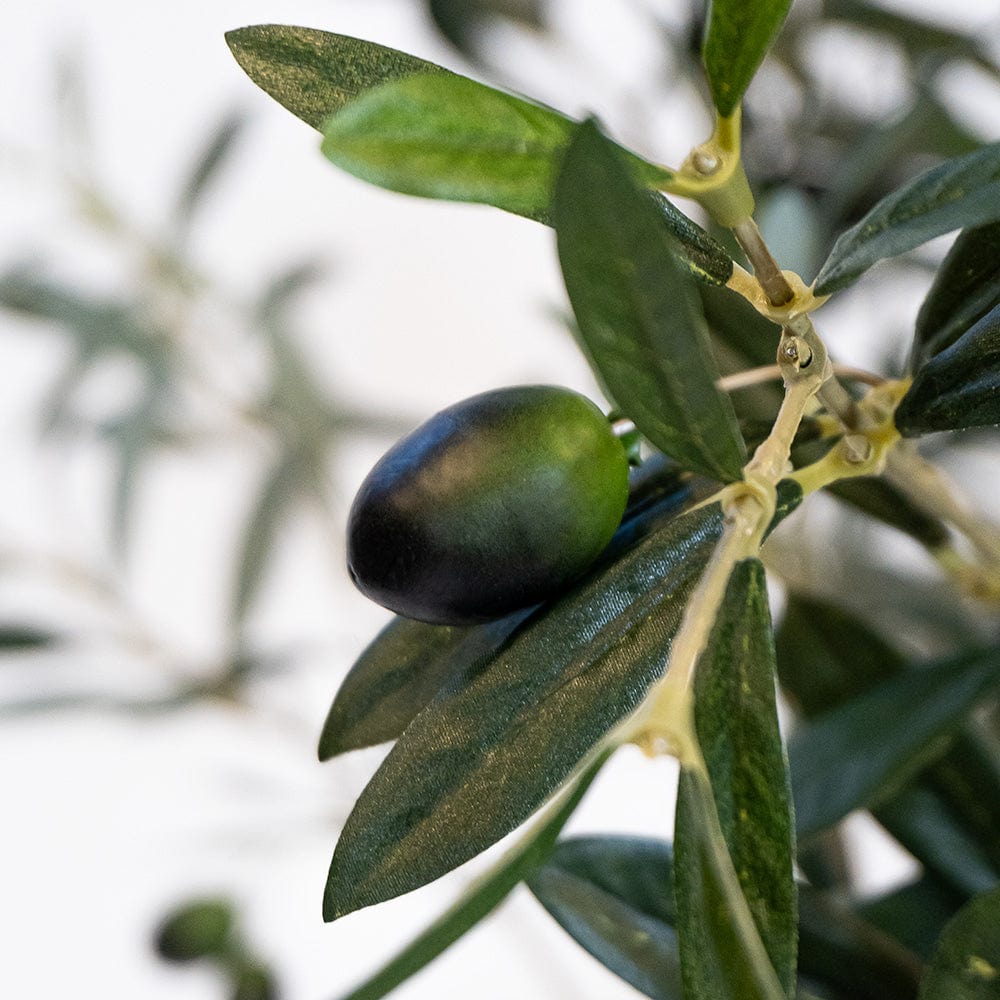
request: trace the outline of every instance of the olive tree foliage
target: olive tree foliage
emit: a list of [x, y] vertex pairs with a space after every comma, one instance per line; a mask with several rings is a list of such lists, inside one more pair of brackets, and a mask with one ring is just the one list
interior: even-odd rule
[[[616, 410], [642, 440], [633, 499], [609, 548], [582, 577], [509, 614], [450, 622], [431, 606], [435, 575], [397, 576], [421, 556], [422, 534], [403, 537], [381, 511], [427, 460], [424, 439], [398, 448], [377, 482], [379, 520], [365, 524], [358, 562], [400, 560], [389, 575], [424, 622], [400, 615], [370, 644], [337, 693], [319, 744], [322, 760], [388, 739], [396, 742], [356, 802], [336, 845], [325, 890], [324, 915], [330, 921], [418, 888], [452, 870], [531, 819], [517, 846], [448, 912], [348, 997], [382, 997], [454, 942], [521, 882], [594, 957], [652, 998], [774, 999], [793, 996], [979, 996], [1000, 986], [1000, 951], [996, 942], [1000, 732], [983, 706], [1000, 686], [1000, 650], [994, 642], [956, 642], [932, 660], [906, 655], [863, 619], [792, 588], [776, 635], [763, 570], [771, 530], [794, 539], [798, 508], [823, 489], [925, 544], [952, 586], [995, 604], [1000, 580], [1000, 533], [970, 512], [957, 487], [917, 449], [920, 436], [1000, 423], [996, 226], [1000, 218], [1000, 144], [963, 146], [960, 127], [927, 142], [958, 141], [960, 151], [863, 204], [876, 174], [823, 194], [839, 201], [816, 274], [782, 270], [762, 237], [741, 145], [744, 94], [790, 13], [788, 0], [710, 2], [699, 51], [716, 123], [711, 135], [677, 167], [654, 163], [617, 143], [595, 119], [581, 119], [374, 42], [298, 26], [256, 25], [226, 35], [237, 62], [262, 89], [322, 134], [322, 152], [334, 165], [376, 185], [409, 195], [486, 204], [551, 226], [580, 345]], [[954, 230], [961, 232], [924, 301], [906, 369], [872, 373], [834, 361], [823, 338], [821, 307], [880, 264]], [[560, 840], [560, 830], [606, 760], [625, 744], [676, 757], [681, 769], [672, 842], [618, 837]], [[863, 908], [850, 898], [838, 823], [863, 807], [871, 810], [924, 868], [920, 881]], [[483, 465], [484, 482], [462, 483], [470, 526], [483, 499], [517, 489]], [[883, 15], [906, 46], [958, 44], [981, 60], [972, 41], [923, 37], [915, 25]], [[407, 493], [404, 507], [437, 540], [434, 503]], [[795, 707], [798, 722], [787, 740], [778, 728], [776, 683]], [[707, 231], [677, 206], [675, 195], [699, 202], [710, 222]], [[832, 5], [832, 14], [863, 22], [864, 5]], [[434, 464], [435, 500], [456, 504]], [[463, 534], [461, 493], [447, 530]], [[499, 572], [518, 573], [517, 560], [499, 560]], [[367, 495], [356, 516], [373, 519]], [[565, 504], [587, 503], [568, 489]]]
[[[1000, 408], [1000, 144], [986, 145], [941, 102], [940, 74], [957, 63], [998, 75], [981, 40], [903, 17], [861, 0], [832, 0], [789, 11], [789, 0], [693, 3], [684, 24], [649, 19], [671, 74], [685, 76], [713, 111], [713, 132], [682, 164], [661, 165], [623, 146], [602, 126], [374, 42], [301, 26], [255, 25], [227, 34], [231, 54], [255, 83], [318, 133], [323, 155], [339, 168], [403, 195], [483, 203], [551, 227], [578, 342], [610, 401], [633, 463], [627, 508], [608, 545], [584, 573], [533, 605], [475, 624], [431, 624], [398, 615], [361, 655], [335, 695], [318, 743], [321, 760], [395, 740], [345, 823], [321, 894], [328, 921], [424, 886], [525, 824], [515, 845], [456, 904], [343, 999], [383, 997], [458, 940], [522, 884], [587, 953], [648, 997], [681, 998], [980, 998], [1000, 991], [1000, 738], [996, 612], [1000, 597], [1000, 533], [940, 469], [971, 442], [994, 444]], [[64, 123], [74, 192], [89, 223], [142, 258], [133, 283], [119, 297], [95, 297], [29, 264], [0, 274], [0, 306], [65, 330], [73, 351], [41, 417], [46, 434], [64, 443], [84, 429], [111, 448], [117, 463], [109, 539], [124, 560], [135, 528], [135, 489], [148, 462], [224, 435], [267, 438], [269, 464], [247, 516], [233, 577], [228, 654], [198, 680], [146, 701], [78, 693], [3, 706], [6, 713], [98, 707], [133, 712], [176, 712], [207, 698], [240, 702], [253, 679], [281, 668], [296, 652], [255, 648], [246, 624], [283, 523], [305, 501], [329, 511], [328, 456], [349, 435], [396, 436], [404, 427], [330, 398], [297, 349], [294, 301], [320, 274], [312, 260], [270, 278], [258, 298], [235, 301], [193, 262], [189, 228], [245, 127], [239, 115], [222, 122], [176, 195], [171, 230], [152, 238], [137, 233], [89, 170], [77, 87], [64, 87]], [[606, 760], [627, 744], [681, 763], [672, 837], [559, 836]], [[925, 242], [958, 232], [926, 288], [903, 359], [887, 338], [879, 370], [865, 371], [827, 350], [821, 306], [868, 290], [891, 270], [926, 273]], [[831, 96], [808, 58], [817, 33], [832, 26], [895, 49], [908, 73], [908, 102], [879, 122]], [[217, 962], [240, 997], [275, 995], [277, 984], [243, 941], [228, 900], [193, 899], [166, 918], [155, 939], [163, 958]], [[224, 399], [225, 420], [198, 424], [184, 406], [192, 391], [222, 397], [184, 333], [203, 309], [223, 307], [266, 359], [267, 378], [238, 400]], [[556, 43], [545, 0], [426, 0], [432, 21], [484, 78], [513, 79], [489, 41], [495, 25], [520, 25]], [[921, 867], [913, 881], [875, 899], [859, 897], [843, 819], [865, 809]], [[75, 392], [91, 371], [125, 353], [143, 376], [134, 406], [88, 427], [72, 409]], [[16, 655], [76, 640], [58, 622], [0, 621], [0, 647]], [[927, 553], [923, 574], [886, 563], [885, 549], [865, 544], [875, 524], [882, 540], [898, 532]], [[794, 262], [772, 253], [763, 236], [791, 206]], [[67, 567], [127, 618], [127, 599], [88, 567]], [[836, 525], [835, 547], [816, 537], [813, 509]], [[766, 578], [785, 596], [773, 622]], [[778, 72], [746, 93], [764, 61]], [[823, 589], [801, 563], [813, 560], [828, 578]], [[504, 497], [503, 480], [492, 474], [483, 489]], [[887, 334], [873, 310], [871, 338]], [[778, 728], [781, 700], [792, 724]]]

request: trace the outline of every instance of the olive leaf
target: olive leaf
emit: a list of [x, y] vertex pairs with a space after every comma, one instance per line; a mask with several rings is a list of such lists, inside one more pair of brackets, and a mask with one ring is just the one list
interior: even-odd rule
[[297, 117], [319, 131], [329, 117], [360, 94], [387, 81], [418, 73], [448, 72], [435, 64], [391, 48], [368, 41], [300, 26], [264, 24], [227, 31], [226, 42], [240, 66], [257, 85]]
[[1000, 887], [977, 897], [966, 905], [946, 926], [920, 991], [920, 1000], [993, 1000], [1000, 989]]
[[731, 402], [716, 386], [718, 375], [695, 283], [678, 261], [678, 248], [649, 195], [636, 188], [621, 158], [592, 121], [579, 128], [567, 152], [556, 186], [553, 207], [560, 263], [586, 352], [618, 405], [651, 443], [687, 468], [726, 482], [741, 478], [746, 452]]
[[1000, 222], [962, 231], [948, 252], [918, 313], [910, 367], [918, 371], [920, 366], [951, 345], [978, 321], [1000, 304]]
[[373, 976], [340, 1000], [379, 1000], [428, 964], [496, 908], [517, 885], [532, 875], [551, 852], [561, 831], [611, 753], [605, 751], [569, 785], [551, 813], [542, 819], [537, 827], [440, 918], [433, 923]]
[[33, 625], [7, 622], [9, 623], [0, 623], [0, 655], [15, 652], [23, 652], [43, 649], [59, 642], [61, 638], [60, 634], [45, 628]]
[[600, 962], [652, 1000], [682, 1000], [683, 995], [675, 929], [676, 917], [671, 880], [672, 852], [666, 842], [645, 838], [620, 836], [575, 838], [560, 842], [547, 862], [528, 881], [528, 887], [563, 929]]
[[[794, 840], [788, 773], [775, 708], [775, 658], [763, 567], [758, 560], [745, 560], [735, 567], [707, 647], [699, 661], [695, 684], [695, 714], [698, 740], [706, 762], [719, 823], [743, 895], [764, 948], [784, 992], [789, 995], [795, 984], [797, 924], [796, 891], [793, 876]], [[697, 801], [699, 777], [685, 770], [680, 777], [675, 828], [675, 885], [682, 966], [686, 990], [695, 998], [743, 998], [771, 996], [762, 983], [761, 974], [729, 914], [731, 901], [706, 857], [713, 831], [705, 829]]]
[[[401, 193], [448, 200], [484, 203], [534, 219], [547, 220], [552, 187], [561, 154], [575, 128], [575, 122], [555, 111], [465, 78], [451, 73], [414, 75], [379, 86], [353, 101], [324, 125], [323, 154], [337, 166], [369, 182]], [[674, 174], [629, 154], [630, 165], [643, 185], [653, 186]]]
[[449, 871], [500, 839], [538, 808], [622, 718], [639, 704], [649, 686], [662, 672], [685, 602], [720, 534], [719, 506], [708, 505], [676, 518], [635, 544], [622, 558], [588, 576], [565, 595], [530, 617], [492, 660], [449, 682], [410, 724], [361, 795], [347, 821], [334, 854], [324, 900], [324, 915], [329, 920], [414, 889]]
[[744, 0], [711, 0], [702, 54], [714, 105], [720, 116], [728, 117], [735, 111], [785, 19], [792, 0], [755, 0], [749, 3]]
[[[227, 32], [226, 39], [238, 62], [254, 82], [294, 114], [320, 131], [328, 125], [324, 148], [332, 160], [351, 157], [352, 166], [375, 183], [406, 184], [400, 189], [436, 197], [455, 197], [467, 201], [482, 200], [542, 221], [547, 220], [553, 174], [573, 123], [560, 113], [477, 83], [428, 62], [367, 41], [301, 27], [276, 25], [259, 25]], [[733, 259], [723, 247], [664, 198], [657, 199], [668, 228], [682, 244], [686, 266], [703, 281], [724, 285], [733, 272]], [[630, 153], [626, 153], [642, 184], [656, 184], [670, 173]], [[333, 125], [332, 118], [359, 98], [384, 85], [386, 89]], [[410, 165], [394, 160], [406, 135], [412, 141]], [[423, 78], [398, 92], [388, 84], [413, 76]], [[399, 125], [398, 134], [388, 134], [381, 119], [384, 112]], [[477, 107], [485, 118], [470, 114]], [[439, 83], [426, 82], [432, 73]], [[428, 106], [432, 98], [443, 102]], [[551, 145], [561, 134], [562, 142]]]
[[929, 761], [929, 754], [941, 755], [943, 738], [951, 736], [973, 707], [1000, 684], [1000, 650], [988, 649], [905, 671], [880, 683], [865, 693], [818, 716], [793, 735], [788, 748], [798, 831], [802, 840], [836, 822], [855, 809], [868, 807], [910, 778]]
[[925, 961], [929, 961], [945, 924], [956, 914], [966, 900], [934, 875], [925, 872], [915, 880], [864, 903], [859, 910], [860, 915], [876, 927], [892, 937]]
[[936, 431], [956, 430], [1000, 424], [1000, 304], [992, 309], [948, 347], [933, 356], [919, 368], [909, 389], [897, 408], [894, 418], [897, 427], [904, 436], [912, 437]]
[[925, 172], [883, 199], [856, 224], [839, 237], [815, 281], [815, 294], [826, 295], [850, 285], [877, 261], [911, 250], [936, 237], [966, 226], [981, 226], [1000, 219], [1000, 143], [995, 143], [970, 154], [950, 160]]

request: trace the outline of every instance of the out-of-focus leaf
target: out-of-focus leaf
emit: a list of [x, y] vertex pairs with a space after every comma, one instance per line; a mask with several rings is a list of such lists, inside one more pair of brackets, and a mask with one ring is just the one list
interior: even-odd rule
[[947, 348], [934, 355], [917, 370], [910, 388], [897, 408], [894, 419], [901, 434], [910, 437], [932, 432], [1000, 424], [1000, 305], [997, 305]]
[[230, 1000], [279, 1000], [281, 994], [274, 972], [266, 965], [255, 959], [244, 960], [227, 969], [231, 985]]
[[991, 225], [962, 230], [938, 271], [935, 280], [922, 305], [917, 318], [911, 366], [915, 369], [951, 345], [976, 323], [1000, 304], [1000, 222]]
[[978, 39], [964, 35], [921, 18], [891, 11], [881, 4], [860, 0], [824, 0], [823, 9], [825, 18], [833, 21], [842, 20], [857, 28], [886, 35], [902, 46], [912, 58], [922, 58], [928, 55], [949, 55], [973, 59], [992, 69], [992, 64], [983, 60]]
[[844, 905], [841, 900], [807, 886], [799, 886], [799, 929], [800, 967], [810, 978], [835, 987], [851, 1000], [913, 1000], [921, 970], [921, 963], [904, 947]]
[[963, 904], [963, 896], [933, 876], [924, 873], [918, 880], [863, 904], [859, 911], [862, 917], [897, 940], [925, 961], [929, 961], [944, 926]]
[[558, 923], [598, 961], [653, 1000], [683, 1000], [675, 927], [676, 918], [671, 881], [672, 854], [666, 842], [635, 837], [610, 836], [573, 839], [559, 843], [549, 860], [528, 881], [529, 888]]
[[283, 327], [288, 309], [297, 297], [320, 280], [325, 275], [325, 270], [321, 262], [313, 257], [299, 262], [280, 272], [267, 284], [255, 303], [253, 314], [259, 324], [266, 328]]
[[190, 173], [180, 190], [175, 209], [173, 221], [177, 233], [184, 233], [214, 180], [229, 158], [245, 128], [246, 118], [242, 112], [231, 112], [222, 119], [205, 147], [194, 162]]
[[48, 629], [29, 624], [9, 623], [0, 623], [0, 655], [13, 652], [17, 652], [39, 650], [58, 643], [62, 638], [59, 633]]
[[882, 477], [857, 477], [841, 480], [828, 486], [827, 490], [839, 499], [892, 527], [904, 532], [932, 550], [947, 544], [950, 539], [950, 532], [944, 523], [932, 517], [919, 508], [903, 493]]
[[385, 82], [417, 73], [448, 72], [435, 64], [387, 47], [359, 39], [298, 26], [269, 24], [251, 26], [226, 32], [226, 41], [238, 63], [257, 85], [297, 117], [319, 131], [328, 118], [362, 93]]
[[995, 1000], [1000, 990], [1000, 888], [979, 896], [967, 904], [946, 926], [927, 974], [921, 986], [920, 1000]]
[[1000, 684], [1000, 650], [990, 649], [910, 670], [878, 684], [865, 693], [821, 715], [801, 728], [789, 742], [793, 794], [799, 835], [803, 839], [841, 819], [855, 809], [868, 807], [902, 784], [944, 749], [943, 741], [954, 732], [974, 706]]
[[294, 503], [311, 487], [314, 474], [313, 456], [307, 452], [293, 451], [281, 456], [265, 477], [258, 499], [251, 512], [245, 528], [236, 574], [232, 613], [234, 621], [238, 623], [243, 621], [259, 589], [270, 556], [283, 521]]
[[999, 874], [978, 842], [958, 819], [942, 797], [925, 780], [897, 791], [873, 809], [875, 818], [929, 871], [966, 897], [997, 885]]
[[647, 439], [686, 468], [727, 482], [741, 477], [746, 452], [730, 400], [715, 386], [718, 376], [694, 280], [677, 261], [677, 246], [648, 195], [634, 187], [623, 161], [593, 123], [586, 123], [577, 131], [556, 184], [554, 212], [560, 261], [566, 286], [588, 355], [617, 402]]
[[775, 635], [777, 671], [782, 685], [805, 717], [811, 717], [850, 700], [900, 672], [905, 664], [902, 656], [854, 617], [829, 604], [792, 592], [788, 597], [784, 615]]
[[497, 18], [516, 22], [530, 28], [541, 28], [544, 22], [545, 5], [539, 0], [427, 0], [427, 8], [440, 32], [461, 51], [469, 55], [477, 55], [476, 43], [483, 29]]
[[927, 171], [883, 199], [858, 223], [839, 237], [816, 279], [816, 294], [829, 294], [851, 284], [872, 265], [885, 258], [901, 254], [945, 233], [968, 226], [981, 226], [1000, 219], [1000, 143], [994, 143], [968, 155], [951, 160]]
[[378, 1000], [425, 966], [496, 908], [519, 883], [532, 875], [552, 851], [560, 832], [610, 754], [606, 752], [600, 755], [566, 790], [549, 815], [489, 873], [449, 910], [370, 979], [347, 995], [341, 1000]]
[[751, 4], [741, 0], [711, 0], [707, 28], [703, 50], [703, 57], [714, 105], [720, 116], [727, 117], [734, 112], [782, 25], [791, 5], [791, 0], [755, 0]]
[[[547, 221], [552, 188], [562, 153], [576, 125], [561, 113], [451, 73], [414, 75], [382, 85], [366, 93], [332, 117], [324, 127], [323, 153], [337, 166], [369, 182], [402, 193], [446, 200], [484, 203], [537, 220]], [[650, 187], [673, 176], [671, 172], [648, 163], [633, 154], [625, 154], [638, 181]]]
[[447, 684], [408, 727], [361, 796], [346, 823], [333, 859], [323, 905], [327, 920], [415, 889], [461, 864], [502, 837], [530, 815], [642, 699], [651, 683], [661, 674], [684, 604], [719, 536], [719, 506], [707, 505], [674, 519], [639, 542], [618, 560], [588, 575], [570, 591], [529, 618], [493, 659]]
[[[793, 877], [794, 839], [787, 767], [776, 714], [774, 652], [763, 567], [758, 560], [745, 560], [735, 567], [707, 647], [699, 662], [695, 683], [695, 712], [698, 740], [707, 765], [721, 829], [741, 889], [772, 966], [786, 995], [795, 984], [797, 923], [796, 892]], [[695, 775], [682, 771], [677, 805], [675, 883], [684, 985], [692, 997], [716, 998], [765, 996], [743, 942], [734, 939], [726, 898], [704, 858], [705, 841], [715, 835], [701, 826], [699, 811], [693, 808]]]

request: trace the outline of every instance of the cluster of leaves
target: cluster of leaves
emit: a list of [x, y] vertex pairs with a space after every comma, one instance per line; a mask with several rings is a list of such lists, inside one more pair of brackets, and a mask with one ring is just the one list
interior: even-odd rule
[[[618, 728], [659, 680], [690, 598], [723, 533], [723, 513], [712, 485], [742, 479], [753, 420], [773, 420], [781, 394], [757, 391], [749, 401], [719, 388], [719, 357], [739, 371], [773, 359], [780, 331], [725, 287], [738, 271], [730, 252], [661, 195], [676, 174], [612, 143], [594, 121], [574, 122], [560, 113], [379, 45], [307, 28], [271, 25], [234, 30], [226, 37], [241, 67], [272, 97], [323, 134], [323, 152], [335, 165], [390, 190], [436, 198], [485, 203], [551, 225], [582, 345], [609, 397], [636, 425], [655, 455], [640, 471], [624, 523], [601, 561], [573, 588], [535, 609], [468, 629], [394, 619], [358, 660], [333, 703], [320, 743], [321, 759], [394, 738], [395, 745], [358, 800], [336, 845], [323, 908], [330, 920], [423, 886], [492, 845], [559, 794], [514, 851], [454, 908], [351, 997], [381, 997], [458, 938], [524, 880], [565, 929], [608, 967], [651, 997], [770, 998], [782, 996], [969, 998], [990, 995], [1000, 975], [999, 892], [1000, 731], [992, 718], [974, 711], [1000, 687], [1000, 649], [994, 644], [955, 648], [940, 660], [913, 662], [860, 619], [794, 591], [775, 634], [759, 559], [736, 563], [697, 668], [695, 725], [706, 768], [682, 772], [673, 844], [625, 838], [556, 839], [570, 813], [616, 745]], [[836, 239], [813, 284], [817, 296], [846, 289], [874, 265], [958, 228], [962, 231], [923, 304], [911, 357], [911, 382], [896, 415], [894, 429], [907, 436], [1000, 423], [996, 227], [1000, 214], [1000, 144], [973, 149], [912, 179], [880, 200]], [[730, 119], [786, 16], [789, 3], [714, 0], [701, 52], [716, 113]], [[857, 809], [868, 809], [923, 867], [919, 881], [865, 905], [853, 898], [838, 823]], [[955, 528], [888, 480], [858, 479], [836, 486], [841, 498], [938, 551], [951, 545]], [[776, 676], [799, 718], [785, 755], [775, 707]], [[794, 476], [779, 485], [778, 523], [803, 500]]]

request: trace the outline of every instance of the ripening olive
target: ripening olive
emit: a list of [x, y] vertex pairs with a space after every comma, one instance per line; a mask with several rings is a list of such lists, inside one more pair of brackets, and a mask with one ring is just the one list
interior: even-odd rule
[[544, 600], [579, 576], [610, 541], [624, 511], [628, 489], [627, 454], [600, 410], [586, 398], [570, 390], [549, 386], [525, 386], [489, 391], [445, 408], [394, 446], [371, 470], [352, 505], [348, 528], [348, 564], [353, 581], [370, 599], [407, 617], [440, 624], [469, 624], [494, 618]]

